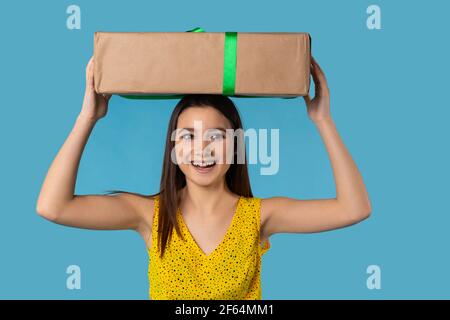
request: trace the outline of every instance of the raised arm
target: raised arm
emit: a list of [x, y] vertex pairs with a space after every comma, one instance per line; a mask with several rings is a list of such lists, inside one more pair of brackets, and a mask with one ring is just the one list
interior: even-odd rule
[[261, 205], [261, 232], [267, 237], [275, 233], [307, 233], [323, 231], [339, 228], [354, 224], [369, 217], [371, 212], [371, 204], [362, 178], [355, 163], [340, 137], [330, 113], [330, 105], [329, 90], [324, 73], [316, 61], [312, 57], [311, 72], [315, 86], [315, 97], [311, 100], [309, 96], [304, 97], [307, 107], [307, 111], [310, 118], [315, 124], [325, 145], [331, 162], [336, 188], [336, 197], [328, 199], [319, 199], [303, 200], [285, 197], [275, 197], [263, 199]]
[[93, 68], [94, 64], [93, 58], [91, 58], [86, 68], [86, 88], [82, 108], [69, 135], [57, 154], [51, 165], [41, 188], [36, 207], [37, 213], [48, 220], [59, 224], [88, 229], [134, 229], [138, 231], [144, 221], [143, 208], [148, 202], [144, 196], [131, 193], [122, 193], [111, 195], [74, 195], [75, 186], [77, 173], [81, 156], [89, 136], [97, 121], [106, 115], [109, 101], [111, 95], [105, 95], [97, 94], [94, 90]]

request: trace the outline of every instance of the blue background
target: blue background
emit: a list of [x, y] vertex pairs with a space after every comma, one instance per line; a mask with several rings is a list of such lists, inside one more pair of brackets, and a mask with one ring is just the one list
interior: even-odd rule
[[[71, 130], [82, 103], [85, 81], [85, 68], [93, 49], [93, 32], [99, 31], [186, 31], [198, 26], [212, 32], [234, 31], [247, 32], [309, 32], [312, 37], [312, 52], [324, 70], [330, 87], [332, 113], [341, 136], [361, 171], [369, 192], [373, 209], [371, 218], [352, 227], [316, 234], [277, 234], [271, 237], [272, 247], [263, 258], [262, 285], [264, 299], [312, 299], [449, 298], [449, 256], [448, 252], [450, 212], [448, 208], [449, 154], [448, 144], [450, 107], [444, 93], [448, 91], [449, 53], [447, 24], [450, 5], [445, 1], [230, 1], [223, 2], [203, 1], [26, 1], [6, 2], [1, 5], [0, 27], [2, 46], [0, 63], [2, 96], [0, 121], [1, 151], [0, 298], [123, 299], [148, 299], [147, 254], [143, 240], [133, 231], [94, 231], [58, 226], [39, 217], [34, 210], [39, 191], [50, 164]], [[86, 146], [79, 168], [76, 190], [78, 194], [102, 193], [106, 190], [119, 189], [149, 194], [158, 191], [166, 129], [171, 112], [178, 100], [141, 101], [112, 96], [107, 117], [98, 122]], [[335, 187], [329, 160], [318, 131], [307, 116], [303, 99], [234, 99], [242, 116], [245, 128], [280, 128], [280, 170], [275, 176], [260, 176], [259, 166], [249, 165], [254, 196], [265, 197], [280, 195], [305, 199], [335, 197]], [[81, 266], [81, 290], [66, 290], [66, 267], [72, 264]], [[366, 267], [373, 264], [381, 266], [381, 290], [369, 290], [366, 286]], [[382, 30], [368, 30], [366, 7], [375, 3], [381, 7]], [[67, 8], [71, 3], [81, 7], [81, 30], [66, 29]]]

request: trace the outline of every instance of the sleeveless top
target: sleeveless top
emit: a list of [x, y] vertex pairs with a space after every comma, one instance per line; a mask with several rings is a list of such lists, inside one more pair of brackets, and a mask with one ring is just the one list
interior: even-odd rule
[[261, 283], [260, 279], [261, 263], [261, 257], [271, 246], [268, 239], [262, 244], [260, 240], [260, 210], [261, 198], [240, 196], [234, 214], [231, 224], [219, 245], [208, 255], [198, 246], [184, 222], [179, 207], [176, 215], [184, 240], [184, 242], [173, 228], [172, 237], [168, 242], [162, 260], [157, 245], [157, 236], [159, 205], [159, 194], [154, 197], [154, 213], [152, 229], [152, 245], [148, 252], [149, 256], [148, 277], [150, 285], [149, 294], [151, 300], [171, 300], [184, 299], [188, 300], [203, 299], [224, 300], [228, 299], [247, 300], [261, 300]]

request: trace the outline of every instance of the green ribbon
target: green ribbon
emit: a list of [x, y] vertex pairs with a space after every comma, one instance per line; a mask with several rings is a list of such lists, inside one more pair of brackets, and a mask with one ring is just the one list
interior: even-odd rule
[[[265, 98], [271, 96], [254, 96], [236, 95], [235, 92], [236, 72], [237, 50], [237, 32], [225, 32], [224, 49], [223, 83], [222, 94], [228, 96], [248, 98]], [[125, 95], [119, 94], [119, 96], [130, 99], [180, 99], [184, 97], [184, 94], [176, 95]], [[202, 28], [197, 27], [186, 32], [205, 32]], [[291, 97], [281, 97], [285, 99], [289, 99], [296, 98], [295, 96]]]
[[225, 32], [224, 53], [224, 57], [223, 80], [223, 95], [229, 95], [231, 96], [235, 94], [236, 68], [237, 52], [237, 32]]
[[185, 31], [188, 32], [205, 32], [202, 28], [198, 27], [195, 28], [191, 30]]

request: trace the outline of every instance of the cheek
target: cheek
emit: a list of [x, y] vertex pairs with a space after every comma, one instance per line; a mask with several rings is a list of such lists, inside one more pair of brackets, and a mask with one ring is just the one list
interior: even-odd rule
[[174, 149], [172, 152], [172, 158], [176, 158], [175, 163], [181, 166], [182, 165], [186, 165], [190, 163], [191, 157], [191, 142], [180, 141], [175, 143]]
[[233, 159], [234, 152], [233, 145], [226, 140], [219, 140], [221, 141], [216, 141], [209, 144], [209, 152], [214, 155], [215, 160], [216, 159], [217, 164], [231, 164]]
[[189, 146], [186, 146], [186, 143], [180, 143], [179, 145], [175, 147], [176, 160], [176, 164], [185, 175], [188, 175], [191, 166], [190, 159], [190, 150]]

